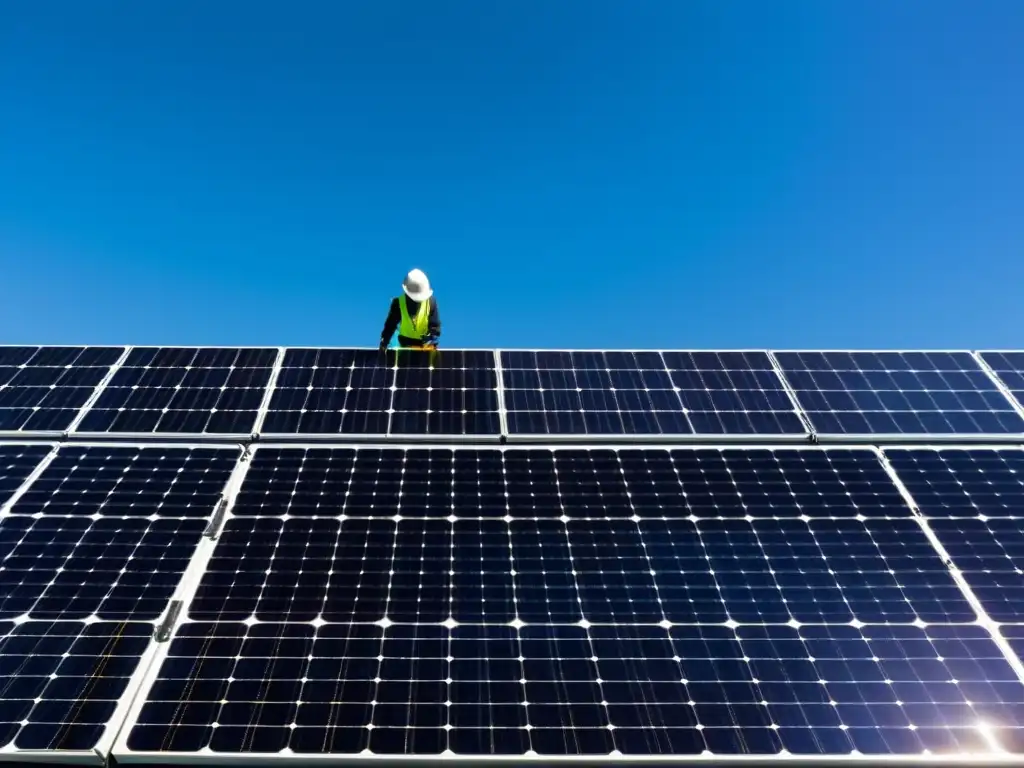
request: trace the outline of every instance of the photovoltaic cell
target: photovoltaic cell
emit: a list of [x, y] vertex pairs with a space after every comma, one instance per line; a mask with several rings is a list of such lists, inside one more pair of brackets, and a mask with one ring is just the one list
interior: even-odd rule
[[155, 620], [162, 614], [193, 554], [239, 454], [232, 449], [65, 447], [10, 509], [10, 514], [0, 516], [0, 619], [66, 620], [70, 619]]
[[1020, 752], [1024, 687], [956, 585], [873, 450], [473, 449], [258, 448], [195, 597], [126, 739], [130, 751], [238, 753], [429, 755], [714, 755], [991, 753], [993, 739], [1006, 751]]
[[39, 445], [0, 444], [0, 505], [5, 504], [21, 486], [32, 472], [51, 451], [51, 446]]
[[621, 435], [626, 434], [681, 435], [699, 434], [720, 435], [798, 435], [806, 432], [766, 352], [727, 352], [503, 351], [501, 355], [509, 434]]
[[970, 354], [965, 352], [801, 352], [775, 352], [776, 358], [800, 405], [818, 434], [859, 435], [972, 435], [1024, 433], [1024, 420]]
[[109, 726], [119, 702], [151, 641], [153, 626], [142, 622], [119, 622], [33, 621], [18, 623], [0, 620], [0, 749], [34, 751], [86, 751], [94, 749]]
[[1000, 622], [1024, 622], [1024, 451], [1017, 449], [996, 450], [984, 449], [921, 449], [917, 450], [887, 450], [886, 455], [921, 512], [991, 618]]
[[455, 350], [432, 353], [410, 350], [379, 352], [375, 350], [345, 349], [288, 349], [285, 356], [262, 430], [265, 434], [436, 435], [498, 435], [500, 429], [496, 375], [493, 353]]
[[1024, 406], [1024, 351], [1016, 351], [1014, 352], [986, 352], [979, 354], [985, 363], [989, 366], [1015, 398], [1018, 404]]
[[170, 348], [134, 348], [84, 417], [76, 431], [86, 433], [248, 434], [252, 432], [277, 355], [276, 349], [212, 348]]
[[25, 432], [50, 432], [67, 430], [98, 385], [124, 352], [124, 348], [92, 347], [0, 347], [0, 431]]

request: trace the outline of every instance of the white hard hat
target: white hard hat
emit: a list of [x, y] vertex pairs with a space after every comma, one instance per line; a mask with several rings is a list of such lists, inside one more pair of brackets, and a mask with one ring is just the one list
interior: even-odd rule
[[413, 269], [407, 275], [403, 283], [403, 288], [406, 295], [414, 301], [421, 302], [430, 298], [433, 294], [429, 281], [425, 273], [418, 269]]

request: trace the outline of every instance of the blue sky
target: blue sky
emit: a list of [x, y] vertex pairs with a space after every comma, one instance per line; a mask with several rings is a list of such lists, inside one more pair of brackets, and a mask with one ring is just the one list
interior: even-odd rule
[[7, 3], [0, 12], [0, 254], [5, 289], [0, 315], [4, 343], [274, 344], [373, 345], [405, 271], [417, 265], [428, 272], [438, 292], [447, 346], [590, 347], [1024, 347], [1024, 2], [941, 0], [608, 2], [601, 0], [465, 2], [81, 2]]

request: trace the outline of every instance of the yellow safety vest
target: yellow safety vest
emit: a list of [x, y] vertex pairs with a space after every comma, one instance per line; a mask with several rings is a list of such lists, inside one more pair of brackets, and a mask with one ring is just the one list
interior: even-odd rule
[[430, 310], [430, 298], [420, 303], [415, 317], [411, 317], [408, 310], [407, 297], [403, 295], [398, 298], [401, 311], [401, 323], [398, 331], [401, 336], [418, 340], [423, 339], [428, 333], [428, 325]]

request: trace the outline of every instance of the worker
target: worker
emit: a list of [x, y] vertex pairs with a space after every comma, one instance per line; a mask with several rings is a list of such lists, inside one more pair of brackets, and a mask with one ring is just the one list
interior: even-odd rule
[[403, 295], [397, 297], [392, 300], [380, 339], [380, 350], [386, 350], [397, 328], [398, 334], [398, 342], [401, 347], [437, 346], [441, 331], [441, 326], [437, 303], [427, 277], [422, 270], [414, 269], [408, 273], [403, 283]]

